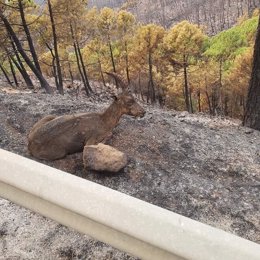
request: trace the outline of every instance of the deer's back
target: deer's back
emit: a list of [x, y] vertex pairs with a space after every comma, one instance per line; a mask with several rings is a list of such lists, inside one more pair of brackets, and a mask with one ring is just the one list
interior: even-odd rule
[[82, 151], [84, 147], [85, 143], [91, 144], [95, 144], [102, 141], [102, 140], [106, 134], [107, 130], [99, 114], [97, 113], [93, 113], [89, 114], [81, 114], [60, 116], [52, 119], [51, 116], [49, 122], [47, 117], [43, 119], [35, 125], [29, 135], [29, 143], [28, 148], [32, 155], [38, 158], [52, 160], [64, 157], [65, 155]]

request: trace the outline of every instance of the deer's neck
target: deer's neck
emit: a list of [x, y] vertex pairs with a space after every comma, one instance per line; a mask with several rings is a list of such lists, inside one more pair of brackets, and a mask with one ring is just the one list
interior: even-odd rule
[[109, 130], [112, 130], [118, 123], [120, 119], [123, 114], [122, 111], [119, 106], [116, 102], [113, 102], [101, 115], [103, 121]]

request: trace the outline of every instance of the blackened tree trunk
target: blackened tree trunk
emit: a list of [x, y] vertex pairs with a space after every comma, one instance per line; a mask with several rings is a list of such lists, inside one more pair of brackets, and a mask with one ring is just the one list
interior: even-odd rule
[[56, 66], [55, 61], [55, 56], [52, 52], [53, 56], [52, 54], [52, 70], [53, 76], [55, 80], [55, 84], [57, 89], [59, 89], [59, 82], [57, 74]]
[[13, 51], [15, 54], [15, 59], [11, 54], [11, 57], [10, 57], [12, 61], [15, 65], [19, 71], [23, 78], [26, 84], [29, 89], [34, 89], [34, 87], [29, 75], [28, 74], [25, 68], [17, 50], [16, 49], [15, 45], [13, 41], [10, 36], [10, 38]]
[[71, 83], [74, 84], [74, 79], [73, 72], [72, 71], [70, 62], [68, 62], [68, 67], [71, 80]]
[[151, 84], [150, 85], [150, 80], [148, 80], [147, 93], [146, 97], [146, 101], [148, 104], [151, 98], [151, 92], [150, 88]]
[[125, 58], [126, 68], [126, 72], [128, 84], [130, 84], [130, 78], [129, 67], [129, 63], [128, 50], [128, 46], [126, 40], [125, 42]]
[[48, 0], [48, 6], [51, 23], [53, 38], [54, 51], [56, 64], [56, 70], [58, 78], [58, 85], [57, 87], [60, 94], [64, 94], [63, 87], [63, 82], [61, 69], [60, 60], [59, 56], [58, 49], [57, 37], [55, 24], [53, 14], [52, 8], [50, 0]]
[[51, 46], [46, 42], [45, 43], [46, 47], [48, 48], [51, 54], [52, 58], [52, 70], [53, 74], [52, 76], [54, 77], [55, 81], [56, 88], [59, 89], [59, 82], [57, 74], [56, 64], [55, 59], [55, 53], [54, 55], [53, 50]]
[[0, 68], [4, 75], [7, 81], [10, 86], [13, 86], [11, 81], [4, 67], [0, 64]]
[[86, 70], [83, 58], [79, 45], [78, 41], [76, 40], [77, 51], [78, 53], [79, 58], [82, 68], [83, 73], [86, 83], [87, 87], [89, 91], [89, 92], [93, 92], [91, 87], [89, 81]]
[[249, 88], [247, 101], [245, 114], [244, 117], [243, 124], [254, 129], [260, 130], [260, 18], [259, 21], [256, 38], [255, 43], [254, 53], [253, 60], [253, 66]]
[[192, 93], [191, 88], [189, 88], [189, 92], [190, 106], [190, 112], [193, 113], [194, 113], [193, 104], [192, 97]]
[[98, 61], [101, 78], [104, 86], [104, 88], [106, 88], [106, 84], [103, 71], [102, 68], [102, 64], [100, 60], [100, 58], [98, 58]]
[[18, 88], [19, 84], [16, 76], [16, 73], [12, 62], [10, 58], [11, 57], [8, 57], [8, 61], [10, 66], [10, 68], [14, 81], [15, 84]]
[[76, 58], [76, 60], [79, 72], [84, 85], [85, 90], [88, 97], [90, 95], [89, 90], [86, 79], [83, 72], [81, 65], [80, 56], [79, 58], [78, 48], [75, 35], [74, 32], [72, 24], [70, 23], [71, 36], [72, 36], [74, 50]]
[[222, 57], [219, 62], [219, 80], [218, 97], [218, 113], [223, 114], [224, 109], [223, 106], [222, 87], [223, 89], [223, 62]]
[[213, 111], [211, 103], [211, 101], [208, 91], [206, 90], [205, 94], [206, 94], [208, 106], [210, 115], [213, 115]]
[[141, 72], [139, 69], [138, 80], [138, 85], [141, 97], [142, 101], [144, 102], [145, 101], [144, 98], [142, 86], [141, 81]]
[[153, 103], [155, 103], [156, 99], [155, 90], [155, 86], [153, 77], [153, 73], [152, 69], [153, 71], [152, 55], [151, 51], [149, 51], [148, 56], [149, 72], [149, 79], [150, 89], [150, 93], [151, 97], [150, 95], [151, 101]]
[[40, 73], [41, 71], [41, 70], [38, 59], [34, 46], [32, 38], [26, 21], [24, 11], [24, 7], [22, 1], [23, 0], [18, 0], [18, 2], [19, 10], [22, 22], [22, 23], [26, 36], [30, 50], [35, 66]]
[[201, 92], [199, 89], [197, 92], [198, 108], [198, 111], [201, 112]]
[[74, 41], [74, 45], [73, 43], [76, 59], [78, 68], [81, 78], [83, 82], [84, 86], [87, 96], [89, 96], [90, 95], [87, 85], [82, 69], [80, 63], [80, 61], [77, 49], [76, 43]]
[[72, 35], [73, 44], [76, 58], [79, 71], [80, 74], [86, 91], [87, 96], [88, 95], [93, 91], [90, 85], [88, 77], [87, 72], [84, 61], [83, 57], [79, 44], [78, 40], [75, 34], [75, 32], [73, 28], [72, 23], [70, 23], [71, 37]]
[[27, 55], [22, 46], [12, 27], [7, 19], [4, 15], [1, 9], [0, 10], [0, 18], [4, 24], [5, 27], [7, 31], [10, 35], [14, 42], [17, 48], [17, 49], [23, 58], [24, 60], [33, 72], [40, 82], [41, 86], [45, 89], [48, 94], [54, 93], [53, 92], [47, 81], [45, 79], [42, 74], [35, 66]]
[[[113, 69], [113, 72], [116, 73], [117, 73], [116, 68], [114, 56], [111, 42], [110, 38], [108, 38], [108, 44], [110, 52], [111, 61]], [[119, 85], [116, 79], [115, 78], [116, 87], [119, 88]]]
[[189, 112], [191, 112], [190, 99], [189, 91], [188, 80], [187, 63], [186, 55], [184, 55], [183, 57], [183, 61], [184, 77], [184, 94], [185, 98], [186, 110]]
[[116, 73], [116, 69], [114, 57], [113, 52], [112, 45], [110, 40], [109, 38], [108, 42], [110, 53], [111, 61], [113, 69], [113, 72]]

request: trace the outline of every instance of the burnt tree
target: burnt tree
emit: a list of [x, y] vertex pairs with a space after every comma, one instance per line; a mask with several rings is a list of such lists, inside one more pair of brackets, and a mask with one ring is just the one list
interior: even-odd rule
[[4, 75], [7, 81], [10, 86], [13, 86], [11, 81], [9, 77], [7, 72], [3, 66], [3, 65], [0, 64], [0, 69]]
[[26, 63], [30, 68], [38, 79], [39, 80], [42, 87], [45, 88], [46, 92], [50, 94], [50, 93], [54, 93], [53, 92], [51, 88], [46, 80], [43, 76], [42, 74], [36, 67], [30, 59], [23, 48], [23, 47], [19, 39], [13, 29], [7, 18], [5, 16], [1, 8], [0, 10], [0, 19], [3, 23], [7, 32], [10, 36], [15, 44], [17, 48], [18, 53], [19, 52]]
[[85, 67], [85, 66], [81, 52], [78, 41], [75, 34], [72, 23], [70, 23], [70, 29], [73, 42], [73, 45], [76, 58], [78, 68], [81, 78], [83, 82], [86, 93], [89, 96], [92, 91], [91, 87], [90, 86], [87, 74]]
[[57, 77], [59, 78], [56, 78], [56, 73], [55, 76], [56, 82], [58, 83], [57, 87], [60, 94], [64, 94], [63, 86], [63, 82], [61, 68], [59, 55], [58, 50], [58, 44], [57, 39], [56, 28], [54, 20], [53, 12], [52, 7], [50, 0], [47, 1], [48, 4], [48, 8], [50, 17], [51, 25], [53, 36], [53, 41], [55, 57], [56, 69]]
[[18, 80], [17, 79], [15, 70], [12, 62], [10, 56], [8, 56], [8, 60], [10, 68], [13, 78], [15, 85], [17, 88], [19, 85]]
[[10, 57], [12, 61], [15, 65], [19, 71], [23, 78], [28, 88], [33, 89], [34, 89], [34, 87], [32, 81], [25, 68], [17, 50], [15, 45], [11, 37], [10, 36], [10, 41], [15, 58], [14, 58], [12, 54]]
[[34, 62], [35, 66], [40, 73], [41, 73], [41, 70], [40, 65], [38, 59], [38, 57], [35, 50], [32, 38], [25, 18], [24, 8], [22, 0], [18, 0], [18, 5], [21, 18], [22, 24], [27, 40], [32, 57]]
[[250, 83], [249, 86], [248, 96], [247, 101], [245, 114], [243, 122], [244, 125], [255, 129], [260, 130], [260, 18], [259, 20], [257, 32], [255, 43], [253, 61], [253, 65]]

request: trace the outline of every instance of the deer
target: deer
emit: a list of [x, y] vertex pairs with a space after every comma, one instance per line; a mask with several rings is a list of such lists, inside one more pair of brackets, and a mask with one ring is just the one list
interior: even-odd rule
[[104, 142], [112, 136], [112, 131], [119, 123], [120, 119], [123, 115], [127, 115], [135, 117], [143, 117], [145, 114], [145, 110], [137, 102], [132, 94], [128, 85], [118, 74], [114, 73], [106, 73], [115, 79], [122, 88], [122, 92], [118, 95], [114, 96], [114, 100], [110, 106], [103, 112], [99, 113], [80, 113], [76, 114], [59, 116], [51, 115], [46, 116], [37, 122], [30, 131], [28, 137], [28, 151], [33, 157], [44, 160], [49, 160], [51, 161], [64, 158], [65, 156], [83, 151], [85, 145], [95, 145], [99, 143]]

